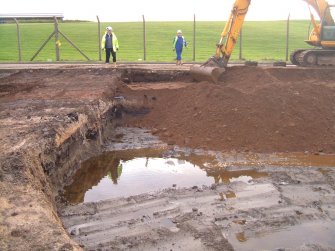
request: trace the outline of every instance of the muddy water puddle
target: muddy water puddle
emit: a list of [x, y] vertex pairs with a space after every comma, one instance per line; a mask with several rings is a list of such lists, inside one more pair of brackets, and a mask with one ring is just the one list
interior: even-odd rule
[[[95, 202], [112, 198], [131, 196], [149, 192], [153, 192], [168, 188], [191, 188], [195, 189], [219, 183], [241, 182], [252, 184], [253, 180], [259, 178], [267, 176], [267, 173], [254, 170], [248, 170], [228, 171], [221, 167], [213, 168], [217, 161], [211, 156], [201, 156], [195, 155], [187, 156], [179, 153], [174, 156], [166, 157], [169, 153], [163, 150], [146, 149], [139, 150], [117, 151], [106, 153], [92, 158], [82, 163], [81, 167], [75, 174], [72, 184], [66, 187], [64, 195], [67, 201], [71, 203]], [[231, 191], [231, 194], [226, 194], [226, 197], [236, 197]], [[212, 166], [210, 169], [206, 168], [209, 164]]]
[[213, 183], [213, 179], [207, 176], [205, 171], [187, 161], [171, 158], [143, 158], [135, 158], [127, 161], [121, 159], [108, 169], [106, 173], [102, 173], [103, 176], [100, 180], [93, 182], [94, 185], [86, 191], [83, 200], [85, 202], [93, 202], [118, 197], [136, 195], [143, 193], [152, 192], [171, 187], [187, 187], [209, 185]]

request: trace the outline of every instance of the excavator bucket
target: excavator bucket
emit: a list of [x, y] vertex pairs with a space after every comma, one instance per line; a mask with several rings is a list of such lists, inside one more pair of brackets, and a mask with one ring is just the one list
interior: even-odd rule
[[200, 65], [202, 66], [195, 66], [197, 65], [190, 67], [190, 71], [193, 78], [198, 81], [208, 81], [216, 83], [217, 83], [221, 82], [219, 80], [222, 75], [225, 71], [225, 68], [215, 67], [206, 66]]
[[191, 67], [190, 70], [191, 75], [195, 80], [200, 81], [207, 81], [215, 83], [219, 83], [222, 75], [225, 71], [225, 68], [221, 66], [216, 59], [212, 58], [211, 58], [204, 64], [200, 66], [196, 65]]

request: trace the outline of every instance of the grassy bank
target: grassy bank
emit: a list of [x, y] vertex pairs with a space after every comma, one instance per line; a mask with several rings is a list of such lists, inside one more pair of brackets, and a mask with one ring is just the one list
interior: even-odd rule
[[[286, 21], [252, 21], [244, 23], [243, 32], [242, 57], [247, 60], [285, 60], [286, 48]], [[172, 51], [172, 41], [177, 29], [182, 29], [185, 37], [190, 46], [184, 50], [183, 57], [184, 61], [193, 61], [193, 22], [147, 22], [146, 26], [147, 34], [147, 61], [159, 61], [170, 62], [174, 60], [175, 55]], [[140, 61], [144, 59], [143, 46], [143, 24], [139, 22], [118, 23], [101, 23], [102, 32], [107, 25], [111, 25], [119, 39], [120, 49], [117, 56], [119, 61]], [[99, 60], [98, 29], [98, 24], [91, 22], [79, 22], [77, 23], [59, 23], [59, 29], [85, 53], [91, 60]], [[23, 61], [29, 61], [31, 58], [53, 31], [54, 27], [53, 23], [21, 23], [20, 27], [22, 56]], [[196, 22], [196, 61], [204, 61], [215, 52], [215, 47], [225, 23], [221, 22], [203, 22]], [[16, 24], [0, 24], [0, 62], [13, 61], [18, 61], [18, 52]], [[308, 33], [309, 21], [291, 21], [290, 28], [289, 51], [309, 47], [304, 42]], [[66, 61], [87, 60], [64, 39], [60, 36], [61, 45], [60, 49], [61, 55], [61, 60]], [[53, 37], [34, 61], [55, 61], [55, 41]], [[238, 43], [232, 56], [232, 61], [239, 58], [239, 45]]]

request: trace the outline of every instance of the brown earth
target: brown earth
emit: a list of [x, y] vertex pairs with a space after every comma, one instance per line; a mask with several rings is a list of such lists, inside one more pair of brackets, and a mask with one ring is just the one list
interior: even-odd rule
[[[195, 83], [187, 74], [189, 66], [178, 67], [161, 65], [137, 67], [125, 65], [116, 70], [99, 66], [65, 66], [59, 65], [43, 66], [39, 69], [26, 69], [21, 65], [0, 69], [0, 250], [79, 250], [83, 247], [71, 239], [58, 215], [60, 202], [59, 193], [80, 166], [81, 162], [102, 151], [101, 146], [108, 142], [116, 126], [125, 125], [148, 128], [169, 144], [224, 151], [277, 152], [292, 152], [335, 153], [335, 101], [334, 97], [335, 73], [333, 69], [268, 68], [236, 67], [228, 68], [222, 84], [217, 85], [205, 82]], [[333, 172], [316, 175], [314, 170], [306, 179], [313, 177], [321, 184], [327, 182], [327, 203], [334, 206]], [[180, 246], [193, 242], [192, 231], [196, 233], [197, 221], [191, 226], [186, 226], [188, 220], [194, 221], [192, 217], [180, 219], [187, 229], [187, 238], [180, 240]], [[206, 243], [213, 242], [212, 231], [216, 231], [218, 243], [227, 243], [217, 228], [206, 229]], [[274, 202], [278, 199], [278, 190], [271, 186], [272, 191], [276, 191]], [[192, 199], [193, 192], [187, 191], [183, 193]], [[211, 195], [205, 200], [210, 202], [212, 192], [205, 190]], [[124, 238], [118, 242], [122, 248]], [[299, 183], [294, 181], [296, 186], [301, 189]], [[125, 205], [134, 204], [126, 200]], [[204, 225], [210, 219], [205, 217]], [[176, 192], [166, 192], [173, 196]], [[128, 212], [123, 217], [130, 217]]]
[[180, 83], [180, 88], [166, 89], [166, 84], [156, 84], [151, 86], [136, 84], [129, 87], [137, 90], [135, 95], [143, 94], [144, 103], [149, 103], [150, 112], [144, 116], [130, 119], [129, 124], [152, 129], [153, 132], [169, 143], [197, 148], [228, 151], [277, 152], [314, 152], [335, 153], [335, 73], [333, 69], [262, 68], [257, 68], [236, 66], [228, 68], [224, 76], [224, 84], [214, 84], [206, 82], [188, 84]]

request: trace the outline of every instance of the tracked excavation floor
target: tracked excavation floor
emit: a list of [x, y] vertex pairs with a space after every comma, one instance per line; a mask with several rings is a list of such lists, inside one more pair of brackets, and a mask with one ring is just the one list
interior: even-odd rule
[[89, 203], [66, 207], [61, 213], [62, 219], [69, 233], [87, 250], [93, 250], [99, 248], [103, 250], [254, 250], [277, 250], [281, 248], [287, 250], [334, 250], [335, 243], [333, 237], [335, 229], [335, 221], [334, 188], [332, 184], [335, 176], [334, 170], [324, 176], [317, 168], [291, 168], [287, 170], [283, 168], [261, 168], [261, 171], [268, 171], [270, 177], [252, 180], [248, 183], [237, 181], [226, 183], [219, 183], [210, 187], [172, 188], [159, 192], [122, 198], [112, 199], [94, 203]]
[[[232, 66], [228, 68], [220, 84], [193, 81], [188, 72], [189, 66], [157, 65], [121, 65], [116, 69], [103, 65], [0, 65], [0, 246], [0, 250], [268, 250], [334, 250], [335, 212], [335, 69], [317, 69]], [[172, 182], [167, 188], [135, 195], [115, 197], [98, 202], [82, 203], [82, 199], [72, 202], [64, 197], [65, 189], [75, 183], [80, 198], [103, 178], [106, 172], [114, 170], [121, 160], [132, 159], [126, 154], [130, 149], [133, 157], [170, 157], [189, 162], [205, 171], [213, 180], [211, 185], [182, 188]], [[92, 158], [96, 160], [84, 175], [76, 175]], [[133, 184], [132, 190], [136, 191], [137, 184]], [[253, 176], [253, 172], [265, 174]]]

